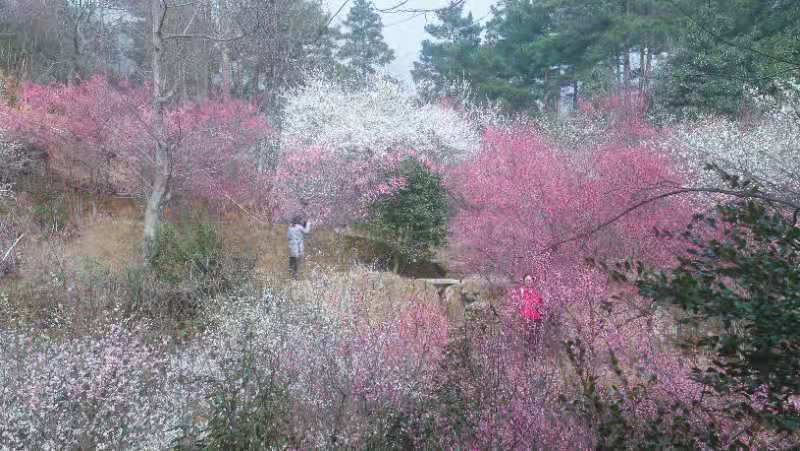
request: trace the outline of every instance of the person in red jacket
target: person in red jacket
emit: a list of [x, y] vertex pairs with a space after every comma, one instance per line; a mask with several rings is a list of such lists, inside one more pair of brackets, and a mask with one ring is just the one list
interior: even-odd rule
[[523, 278], [523, 282], [522, 286], [515, 288], [511, 293], [511, 300], [518, 309], [520, 314], [526, 323], [530, 341], [534, 340], [537, 336], [536, 332], [541, 322], [543, 314], [543, 303], [541, 298], [534, 286], [533, 276], [530, 274], [525, 274]]

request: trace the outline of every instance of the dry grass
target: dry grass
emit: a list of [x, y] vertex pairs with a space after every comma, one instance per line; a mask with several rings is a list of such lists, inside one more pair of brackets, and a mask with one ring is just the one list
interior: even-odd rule
[[[285, 225], [260, 224], [245, 217], [226, 214], [221, 221], [197, 213], [198, 209], [187, 213], [166, 212], [169, 221], [180, 223], [214, 221], [229, 254], [236, 257], [249, 257], [256, 261], [253, 285], [281, 290], [292, 300], [331, 299], [344, 294], [366, 300], [371, 318], [378, 320], [388, 318], [396, 312], [397, 306], [412, 300], [439, 303], [439, 296], [435, 289], [421, 281], [365, 269], [387, 253], [385, 246], [365, 238], [322, 228], [313, 230], [306, 242], [306, 260], [301, 269], [301, 282], [293, 282], [289, 276]], [[47, 312], [64, 300], [56, 294], [71, 289], [69, 296], [78, 296], [76, 289], [84, 283], [81, 278], [101, 278], [108, 273], [109, 280], [126, 281], [127, 270], [142, 264], [141, 250], [143, 223], [141, 207], [132, 199], [94, 198], [84, 195], [64, 195], [64, 201], [70, 217], [66, 229], [47, 238], [32, 222], [25, 243], [25, 257], [18, 273], [0, 280], [0, 289], [17, 298], [15, 304], [34, 312]], [[22, 210], [30, 210], [36, 203], [31, 198], [29, 204], [18, 206]], [[101, 286], [103, 281], [91, 279], [90, 287]]]
[[332, 302], [342, 299], [358, 300], [366, 311], [368, 319], [376, 323], [396, 317], [399, 307], [414, 301], [443, 308], [437, 289], [421, 280], [407, 279], [392, 273], [372, 271], [362, 267], [355, 267], [346, 272], [331, 271], [315, 266], [309, 268], [306, 278], [297, 283], [290, 284], [284, 287], [287, 297], [290, 301], [297, 302], [317, 301]]
[[[288, 277], [288, 249], [286, 241], [286, 225], [267, 225], [255, 224], [243, 219], [219, 224], [219, 229], [228, 248], [235, 253], [257, 257], [256, 271], [260, 276], [269, 278], [280, 277]], [[305, 244], [306, 256], [305, 267], [323, 267], [335, 271], [348, 271], [355, 263], [368, 264], [381, 257], [381, 249], [367, 239], [341, 234], [324, 228], [312, 231]]]
[[115, 271], [120, 270], [140, 260], [142, 225], [141, 221], [130, 219], [103, 219], [86, 226], [80, 230], [78, 236], [67, 243], [65, 251], [68, 258], [88, 258], [97, 261]]
[[[141, 207], [133, 199], [115, 198], [88, 198], [84, 196], [69, 196], [68, 202], [71, 221], [70, 237], [65, 244], [65, 257], [72, 259], [92, 259], [116, 271], [141, 261], [140, 253], [143, 222]], [[230, 253], [257, 258], [256, 271], [259, 276], [271, 279], [288, 277], [288, 249], [286, 243], [286, 225], [261, 225], [244, 216], [225, 215], [225, 220], [217, 222], [217, 227]], [[323, 266], [332, 270], [343, 271], [349, 269], [353, 263], [369, 263], [380, 257], [382, 250], [372, 242], [363, 238], [344, 235], [325, 229], [313, 230], [306, 243], [306, 267]], [[42, 252], [41, 243], [33, 243], [29, 248], [30, 252]], [[174, 216], [168, 212], [166, 216]]]

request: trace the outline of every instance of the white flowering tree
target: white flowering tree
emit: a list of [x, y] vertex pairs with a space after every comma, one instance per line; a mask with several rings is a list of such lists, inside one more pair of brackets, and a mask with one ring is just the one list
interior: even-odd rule
[[322, 219], [334, 223], [347, 223], [363, 214], [365, 204], [401, 185], [401, 181], [388, 179], [385, 175], [406, 156], [412, 155], [436, 168], [443, 168], [465, 160], [476, 153], [480, 146], [481, 134], [477, 121], [471, 119], [467, 113], [444, 104], [424, 104], [403, 90], [402, 86], [380, 77], [370, 77], [364, 85], [354, 86], [315, 75], [289, 96], [281, 140], [282, 153], [278, 166], [277, 189], [283, 192], [282, 209], [287, 213], [302, 200], [308, 203], [308, 210]]
[[308, 145], [333, 149], [350, 158], [362, 158], [381, 157], [399, 149], [413, 149], [433, 161], [445, 164], [460, 161], [474, 153], [479, 146], [480, 134], [478, 128], [460, 112], [443, 104], [421, 104], [398, 84], [381, 77], [372, 77], [363, 85], [354, 88], [346, 84], [322, 77], [313, 77], [307, 84], [293, 93], [289, 98], [283, 134], [284, 149], [295, 150]]
[[9, 198], [13, 197], [13, 193], [10, 184], [0, 184], [0, 198]]
[[722, 186], [722, 180], [716, 172], [703, 170], [710, 163], [729, 174], [756, 182], [765, 190], [784, 199], [794, 201], [800, 200], [800, 118], [792, 110], [777, 110], [750, 124], [745, 124], [723, 119], [706, 119], [696, 123], [682, 125], [676, 128], [672, 139], [667, 143], [670, 149], [685, 161], [688, 169], [693, 170], [701, 185], [711, 187]]
[[[26, 148], [18, 143], [6, 138], [0, 129], [0, 207], [4, 207], [15, 199], [15, 195], [12, 182], [32, 163]], [[0, 277], [8, 273], [14, 272], [17, 268], [19, 249], [19, 245], [24, 235], [19, 230], [13, 216], [8, 209], [0, 208]]]
[[0, 129], [0, 200], [5, 199], [12, 198], [13, 194], [11, 182], [14, 177], [25, 167], [28, 161], [23, 152], [22, 146], [6, 138]]

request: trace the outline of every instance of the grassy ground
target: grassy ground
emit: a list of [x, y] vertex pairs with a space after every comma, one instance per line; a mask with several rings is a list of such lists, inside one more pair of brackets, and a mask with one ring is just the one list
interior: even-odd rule
[[[0, 293], [22, 320], [49, 324], [62, 305], [74, 310], [74, 315], [86, 316], [87, 321], [104, 310], [138, 298], [135, 289], [140, 286], [148, 289], [146, 297], [162, 310], [154, 317], [169, 319], [171, 310], [191, 312], [193, 281], [181, 280], [174, 286], [159, 285], [153, 280], [136, 282], [137, 274], [141, 275], [143, 218], [142, 208], [134, 199], [98, 198], [85, 195], [67, 194], [57, 192], [47, 197], [22, 196], [14, 210], [19, 223], [25, 225], [21, 264], [16, 272], [0, 279]], [[166, 221], [179, 224], [213, 223], [222, 238], [226, 255], [254, 264], [254, 273], [235, 283], [278, 290], [292, 299], [334, 298], [345, 293], [368, 301], [371, 318], [380, 319], [392, 314], [398, 302], [416, 301], [441, 302], [439, 293], [419, 278], [436, 278], [446, 275], [440, 266], [432, 263], [402, 267], [399, 275], [386, 271], [390, 259], [390, 250], [385, 244], [351, 233], [316, 227], [307, 239], [306, 256], [299, 283], [292, 282], [288, 269], [288, 247], [286, 241], [286, 225], [260, 223], [240, 214], [201, 214], [202, 207], [183, 212], [165, 211]], [[59, 217], [58, 233], [48, 233], [50, 226], [41, 224], [42, 211], [58, 213], [44, 217]], [[457, 322], [463, 321], [463, 307], [447, 307], [449, 316]], [[174, 315], [179, 325], [187, 321], [182, 313]]]
[[[141, 210], [131, 199], [112, 199], [97, 203], [93, 218], [86, 218], [86, 211], [74, 239], [67, 244], [67, 256], [92, 258], [111, 267], [118, 268], [139, 260], [143, 222]], [[286, 225], [261, 224], [241, 215], [227, 215], [223, 221], [214, 221], [228, 249], [235, 254], [256, 257], [256, 273], [264, 276], [288, 276], [288, 250], [286, 242]], [[348, 270], [355, 264], [381, 267], [390, 252], [386, 245], [360, 236], [337, 232], [330, 229], [323, 228], [313, 230], [306, 243], [306, 265], [319, 266], [338, 271]], [[423, 262], [412, 267], [407, 265], [401, 268], [401, 274], [412, 277], [440, 277], [444, 275], [443, 269], [430, 262]]]
[[[42, 265], [56, 253], [62, 264], [76, 265], [84, 261], [91, 261], [117, 273], [133, 265], [141, 264], [141, 254], [143, 223], [142, 210], [134, 199], [92, 197], [84, 195], [59, 195], [58, 200], [48, 199], [49, 203], [57, 206], [48, 209], [59, 210], [65, 231], [58, 234], [58, 239], [45, 239], [40, 226], [31, 225], [24, 242], [24, 253], [30, 256], [45, 256]], [[180, 214], [168, 211], [166, 215], [169, 221], [212, 221], [222, 236], [227, 252], [256, 260], [255, 271], [258, 278], [272, 280], [288, 278], [288, 250], [286, 242], [286, 225], [258, 223], [241, 214], [225, 214], [221, 219], [184, 212]], [[339, 233], [331, 229], [314, 229], [307, 239], [305, 268], [323, 268], [327, 271], [348, 271], [355, 265], [385, 270], [388, 265], [390, 250], [385, 244], [350, 233]], [[411, 278], [442, 277], [446, 272], [438, 265], [427, 261], [413, 266], [401, 266], [401, 275]], [[41, 208], [41, 199], [31, 197], [22, 201], [20, 211], [34, 212]], [[24, 222], [35, 223], [34, 217], [42, 213], [29, 213]]]

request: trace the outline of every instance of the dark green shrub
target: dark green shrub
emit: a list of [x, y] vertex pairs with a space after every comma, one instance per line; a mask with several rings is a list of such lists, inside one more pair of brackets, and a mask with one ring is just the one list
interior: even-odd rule
[[703, 349], [714, 357], [711, 368], [695, 370], [694, 378], [724, 396], [732, 395], [728, 411], [735, 416], [757, 419], [760, 424], [778, 433], [793, 433], [800, 430], [800, 414], [793, 405], [792, 399], [800, 390], [800, 231], [791, 215], [765, 202], [747, 200], [719, 206], [717, 216], [698, 216], [698, 225], [683, 234], [688, 246], [688, 254], [680, 258], [677, 267], [665, 272], [645, 272], [637, 276], [635, 282], [641, 294], [660, 302], [676, 305], [687, 313], [683, 322], [693, 327], [712, 324], [718, 327], [705, 328], [706, 333], [685, 341], [688, 347]]
[[393, 249], [394, 271], [398, 270], [402, 261], [411, 262], [428, 259], [432, 256], [433, 248], [446, 244], [448, 217], [448, 204], [447, 193], [440, 176], [432, 172], [418, 161], [410, 158], [403, 161], [395, 176], [405, 178], [406, 185], [388, 198], [377, 201], [371, 206], [369, 229], [374, 236], [386, 242]]
[[163, 281], [177, 282], [187, 278], [195, 280], [204, 280], [218, 276], [221, 269], [224, 255], [223, 241], [212, 224], [194, 224], [179, 231], [175, 225], [165, 223], [159, 227], [153, 247], [151, 262], [152, 267]]
[[231, 363], [235, 366], [225, 379], [217, 381], [215, 388], [209, 398], [210, 410], [205, 428], [198, 430], [185, 429], [182, 437], [178, 439], [176, 449], [238, 450], [286, 449], [295, 445], [291, 431], [291, 422], [290, 397], [286, 386], [277, 375], [275, 370], [265, 365], [266, 355], [251, 347], [244, 352], [241, 360]]
[[47, 193], [36, 196], [33, 211], [33, 222], [38, 225], [43, 234], [47, 235], [63, 231], [69, 222], [70, 218], [70, 214], [63, 195], [54, 193]]
[[[796, 442], [800, 428], [800, 412], [795, 405], [795, 395], [800, 392], [800, 230], [797, 226], [797, 211], [788, 211], [780, 204], [762, 200], [758, 189], [733, 177], [725, 176], [732, 188], [746, 194], [739, 200], [719, 205], [715, 214], [698, 215], [684, 233], [672, 237], [686, 242], [687, 252], [678, 257], [675, 267], [664, 270], [653, 270], [641, 264], [621, 263], [613, 269], [606, 267], [614, 281], [632, 283], [643, 297], [680, 309], [680, 323], [694, 333], [683, 333], [679, 336], [680, 344], [689, 352], [700, 351], [708, 357], [706, 364], [693, 368], [692, 378], [724, 403], [724, 411], [719, 414], [731, 422], [749, 424], [739, 435], [739, 441], [756, 440], [767, 435], [772, 443]], [[618, 434], [625, 434], [631, 427], [618, 418], [615, 425], [608, 425]], [[666, 411], [675, 411], [677, 406], [665, 406]], [[699, 441], [707, 442], [708, 437], [698, 437]]]

